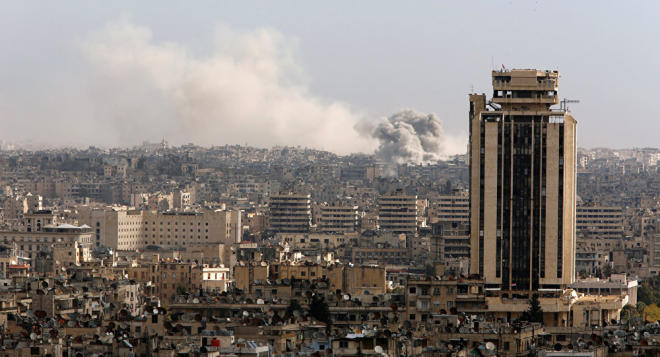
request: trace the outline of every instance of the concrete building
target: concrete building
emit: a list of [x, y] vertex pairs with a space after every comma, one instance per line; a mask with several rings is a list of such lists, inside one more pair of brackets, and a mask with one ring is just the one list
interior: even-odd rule
[[180, 212], [176, 211], [166, 212], [112, 208], [93, 209], [86, 207], [80, 210], [79, 221], [94, 228], [96, 234], [94, 242], [96, 246], [102, 246], [119, 250], [137, 250], [152, 245], [167, 249], [184, 249], [189, 245], [205, 243], [233, 243], [240, 242], [242, 229], [240, 227], [240, 211], [210, 210], [205, 210], [197, 212]]
[[557, 92], [559, 75], [558, 71], [524, 70], [492, 71], [493, 97], [489, 102], [484, 94], [470, 94], [470, 153], [471, 272], [482, 276], [490, 289], [534, 291], [542, 288], [555, 289], [565, 287], [573, 281], [575, 274], [574, 264], [575, 251], [576, 121], [564, 108], [557, 110], [551, 107], [559, 103]]
[[649, 249], [650, 259], [650, 273], [654, 275], [660, 274], [660, 219], [655, 219], [654, 228], [648, 232]]
[[627, 304], [634, 307], [637, 303], [637, 299], [638, 281], [633, 279], [628, 279], [625, 274], [612, 274], [610, 278], [602, 280], [598, 278], [589, 278], [577, 280], [570, 285], [570, 287], [579, 293], [583, 293], [588, 295], [605, 296], [628, 296]]
[[397, 190], [388, 195], [383, 195], [378, 198], [378, 221], [379, 229], [384, 230], [391, 231], [395, 233], [414, 234], [417, 232], [417, 226], [419, 217], [417, 196], [411, 195], [407, 195], [401, 190]]
[[329, 232], [355, 232], [359, 225], [358, 205], [344, 205], [336, 203], [326, 205], [320, 205], [320, 216], [318, 226], [320, 231]]
[[468, 222], [469, 220], [470, 209], [469, 202], [469, 195], [466, 191], [465, 193], [453, 195], [445, 195], [439, 196], [433, 199], [430, 205], [428, 215], [430, 224], [440, 221], [455, 221]]
[[470, 254], [470, 242], [469, 197], [467, 193], [463, 194], [444, 196], [440, 196], [434, 199], [429, 209], [429, 219], [431, 223], [432, 230], [431, 239], [431, 256], [436, 261], [445, 261], [454, 258], [469, 258]]
[[312, 217], [311, 210], [311, 194], [283, 193], [281, 194], [271, 195], [269, 204], [270, 212], [269, 222], [270, 230], [277, 232], [304, 232], [309, 231], [311, 224]]
[[14, 249], [19, 256], [30, 258], [36, 258], [38, 252], [45, 252], [54, 253], [56, 249], [58, 251], [60, 263], [66, 265], [70, 262], [74, 263], [89, 260], [90, 256], [89, 249], [92, 243], [92, 229], [88, 226], [84, 225], [80, 226], [75, 226], [67, 224], [44, 226], [38, 231], [26, 232], [28, 231], [0, 231], [0, 243], [6, 247]]
[[405, 290], [406, 301], [407, 309], [405, 318], [412, 322], [425, 322], [437, 315], [455, 314], [459, 311], [467, 314], [471, 312], [482, 313], [486, 308], [486, 300], [484, 290], [484, 284], [482, 280], [466, 280], [449, 279], [441, 280], [434, 278], [414, 279], [409, 277]]
[[620, 239], [624, 237], [623, 220], [623, 212], [621, 207], [589, 206], [578, 206], [576, 209], [576, 233], [578, 239]]
[[42, 231], [43, 228], [50, 225], [56, 224], [57, 220], [55, 214], [50, 210], [38, 210], [25, 213], [24, 218], [25, 231], [30, 232], [35, 232]]

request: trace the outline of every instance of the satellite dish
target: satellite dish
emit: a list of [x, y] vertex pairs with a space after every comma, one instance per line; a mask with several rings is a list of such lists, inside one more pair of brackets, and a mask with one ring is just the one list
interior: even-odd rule
[[262, 299], [257, 299], [256, 303], [259, 305], [263, 305], [264, 304], [264, 300]]
[[152, 311], [154, 315], [157, 315], [158, 313], [158, 309], [154, 308], [153, 311]]
[[37, 336], [37, 334], [33, 332], [29, 334], [29, 336], [32, 341], [36, 340]]
[[493, 342], [487, 342], [485, 346], [487, 350], [491, 350], [491, 351], [495, 349], [496, 346], [495, 345]]
[[343, 299], [347, 301], [350, 300], [350, 296], [346, 294], [344, 294], [343, 297]]
[[382, 347], [377, 345], [376, 347], [375, 345], [374, 351], [379, 354], [382, 354], [383, 353], [383, 349]]
[[248, 317], [249, 315], [249, 313], [247, 311], [243, 311], [243, 315], [244, 317]]

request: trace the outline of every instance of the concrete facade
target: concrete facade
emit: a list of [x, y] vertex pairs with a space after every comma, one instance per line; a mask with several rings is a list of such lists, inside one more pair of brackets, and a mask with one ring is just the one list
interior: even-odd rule
[[471, 273], [480, 275], [485, 279], [487, 287], [505, 291], [522, 290], [532, 291], [541, 288], [561, 288], [571, 283], [575, 275], [575, 249], [576, 121], [566, 110], [555, 110], [550, 107], [559, 103], [557, 94], [559, 73], [555, 71], [523, 70], [492, 71], [493, 85], [493, 98], [488, 102], [485, 94], [470, 94], [470, 154]]

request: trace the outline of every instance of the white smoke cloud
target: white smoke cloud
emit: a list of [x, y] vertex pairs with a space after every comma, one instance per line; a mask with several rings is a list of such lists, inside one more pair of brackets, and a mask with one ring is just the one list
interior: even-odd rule
[[194, 53], [192, 49], [176, 43], [157, 41], [149, 28], [136, 25], [122, 18], [85, 37], [77, 43], [79, 67], [70, 73], [59, 73], [58, 68], [51, 68], [47, 78], [33, 79], [28, 77], [21, 83], [25, 89], [17, 89], [0, 83], [0, 119], [4, 130], [0, 138], [36, 146], [80, 145], [123, 146], [139, 144], [144, 140], [159, 140], [164, 137], [173, 144], [193, 143], [202, 145], [247, 144], [263, 147], [278, 145], [298, 145], [327, 150], [343, 154], [354, 152], [372, 152], [376, 144], [374, 140], [367, 140], [352, 128], [364, 116], [343, 103], [324, 99], [310, 93], [302, 69], [294, 59], [295, 41], [272, 29], [237, 31], [220, 26], [214, 32], [211, 40], [203, 44], [204, 54]]
[[359, 135], [353, 128], [361, 116], [342, 103], [324, 100], [309, 93], [300, 68], [292, 58], [294, 43], [272, 28], [239, 33], [223, 26], [217, 29], [210, 53], [203, 56], [194, 56], [189, 49], [174, 43], [160, 43], [154, 40], [150, 30], [123, 20], [106, 26], [104, 30], [90, 36], [82, 44], [85, 61], [92, 68], [91, 97], [95, 111], [95, 121], [103, 123], [106, 139], [116, 144], [129, 145], [141, 142], [144, 138], [159, 139], [163, 137], [174, 143], [193, 142], [200, 145], [247, 144], [265, 147], [276, 145], [299, 145], [328, 150], [342, 154], [354, 152], [370, 152], [376, 143]]
[[278, 145], [299, 145], [345, 154], [356, 152], [371, 153], [375, 150], [378, 157], [391, 163], [418, 163], [435, 161], [445, 155], [465, 152], [466, 137], [444, 137], [438, 117], [405, 111], [379, 121], [370, 120], [344, 103], [324, 99], [310, 93], [302, 68], [294, 59], [295, 42], [272, 28], [241, 32], [219, 25], [202, 55], [178, 43], [157, 41], [149, 28], [134, 24], [123, 18], [78, 41], [79, 69], [70, 63], [63, 73], [56, 68], [41, 69], [50, 77], [25, 76], [20, 82], [0, 82], [0, 139], [20, 143], [27, 147], [84, 146], [132, 146], [145, 140], [158, 141], [163, 138], [176, 145], [192, 142], [201, 145], [246, 144], [263, 147]]

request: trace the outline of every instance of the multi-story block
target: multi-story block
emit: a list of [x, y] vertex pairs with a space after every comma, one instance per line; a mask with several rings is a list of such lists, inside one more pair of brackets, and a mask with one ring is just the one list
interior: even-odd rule
[[80, 221], [94, 228], [96, 233], [95, 242], [106, 247], [121, 250], [131, 250], [142, 249], [148, 246], [157, 246], [168, 249], [182, 249], [190, 245], [206, 243], [240, 243], [242, 229], [240, 225], [240, 211], [210, 210], [205, 210], [197, 212], [183, 212], [173, 211], [163, 212], [142, 210], [138, 211], [122, 209], [100, 209], [82, 208], [80, 212]]
[[623, 212], [621, 207], [587, 206], [578, 206], [576, 209], [576, 230], [577, 238], [594, 239], [620, 239], [624, 237], [623, 220]]
[[304, 232], [309, 231], [311, 224], [312, 217], [311, 212], [311, 194], [306, 194], [284, 193], [283, 194], [271, 195], [269, 205], [270, 211], [269, 222], [270, 230], [277, 232]]
[[437, 261], [443, 261], [454, 258], [467, 258], [470, 256], [469, 219], [469, 198], [467, 194], [459, 194], [461, 195], [441, 196], [434, 199], [429, 209], [429, 219], [431, 223], [432, 230], [431, 241], [431, 254], [433, 259]]
[[413, 234], [417, 232], [418, 219], [419, 219], [417, 195], [407, 195], [401, 190], [397, 190], [389, 195], [383, 195], [378, 198], [378, 223], [379, 229], [384, 230], [391, 231], [395, 233]]
[[38, 231], [4, 231], [0, 232], [0, 243], [6, 247], [14, 249], [19, 256], [31, 258], [36, 258], [38, 252], [54, 253], [57, 249], [59, 263], [66, 266], [70, 263], [79, 263], [90, 259], [90, 249], [92, 242], [92, 229], [88, 226], [84, 225], [80, 226], [75, 226], [67, 224], [44, 226]]
[[329, 232], [354, 232], [357, 230], [359, 223], [358, 206], [354, 205], [344, 205], [337, 203], [326, 205], [320, 205], [320, 216], [318, 226], [320, 231]]
[[483, 313], [486, 309], [486, 301], [483, 280], [458, 280], [454, 279], [450, 280], [428, 279], [419, 280], [417, 279], [408, 279], [405, 292], [407, 305], [406, 309], [407, 311], [405, 318], [412, 322], [424, 322], [430, 319], [434, 315], [456, 314], [458, 311], [468, 313]]
[[487, 102], [486, 95], [470, 94], [470, 156], [471, 272], [483, 276], [488, 287], [499, 288], [504, 291], [517, 290], [533, 291], [542, 288], [559, 288], [567, 286], [574, 280], [576, 179], [576, 120], [563, 108], [556, 110], [551, 107], [559, 102], [557, 93], [559, 75], [558, 71], [522, 70], [492, 71], [493, 99]]

